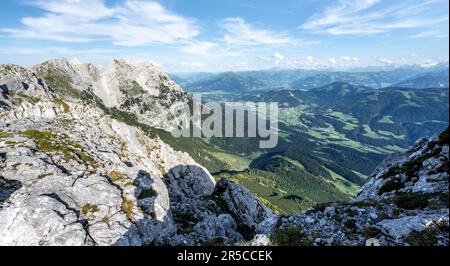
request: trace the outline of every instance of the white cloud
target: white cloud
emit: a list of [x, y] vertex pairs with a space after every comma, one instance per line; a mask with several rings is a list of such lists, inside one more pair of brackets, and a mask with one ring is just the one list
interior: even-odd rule
[[[417, 0], [405, 1], [386, 1], [382, 2], [378, 0], [341, 0], [336, 4], [325, 8], [323, 12], [318, 13], [314, 15], [305, 23], [300, 28], [317, 33], [327, 33], [333, 35], [368, 35], [382, 33], [399, 29], [420, 30], [429, 29], [422, 36], [430, 36], [443, 35], [448, 36], [448, 12], [440, 8], [439, 4], [443, 3], [447, 0], [431, 0], [421, 1]], [[420, 35], [415, 37], [421, 37]]]
[[439, 62], [431, 61], [423, 63], [420, 65], [420, 66], [424, 68], [430, 68], [435, 66], [439, 64]]
[[229, 64], [229, 65], [232, 69], [236, 67], [236, 68], [240, 68], [248, 66], [248, 62], [240, 61], [242, 62], [235, 62], [231, 64]]
[[284, 60], [284, 56], [282, 55], [278, 52], [276, 52], [273, 56], [276, 60], [280, 60], [280, 61]]
[[34, 2], [31, 2], [34, 6], [52, 13], [57, 14], [73, 17], [77, 17], [78, 19], [86, 21], [102, 19], [103, 18], [107, 18], [113, 15], [116, 11], [112, 8], [106, 7], [102, 0], [81, 1], [81, 0], [76, 1], [72, 0], [62, 1], [35, 0]]
[[360, 60], [359, 58], [355, 57], [345, 56], [341, 56], [340, 58], [343, 62], [344, 60], [344, 65], [346, 65], [346, 66], [359, 64]]
[[411, 38], [421, 38], [432, 37], [441, 38], [448, 37], [448, 29], [440, 29], [434, 30], [436, 29], [430, 29], [432, 30], [427, 30], [408, 36]]
[[377, 57], [375, 57], [374, 60], [379, 63], [387, 65], [391, 65], [394, 64], [394, 61], [389, 59]]
[[272, 58], [261, 56], [257, 56], [257, 60], [258, 59], [265, 62], [272, 62]]
[[207, 64], [202, 62], [182, 62], [179, 64], [183, 67], [191, 68], [192, 69], [198, 69], [203, 68], [207, 66]]
[[224, 40], [226, 44], [231, 45], [280, 45], [293, 44], [297, 41], [284, 32], [275, 32], [263, 29], [258, 28], [248, 23], [242, 18], [228, 18], [223, 21], [222, 27], [226, 32], [224, 36]]
[[92, 56], [102, 54], [110, 54], [117, 53], [117, 50], [107, 49], [100, 49], [96, 48], [90, 49], [73, 49], [65, 47], [49, 47], [35, 48], [13, 47], [4, 47], [0, 49], [0, 54], [5, 55], [31, 55], [54, 56], [61, 56], [68, 57], [84, 55], [90, 55]]
[[196, 55], [207, 56], [212, 55], [210, 54], [214, 52], [214, 50], [218, 49], [218, 45], [215, 43], [207, 41], [193, 41], [188, 43], [180, 48], [180, 51], [184, 53]]
[[[220, 26], [225, 30], [223, 38], [214, 42], [208, 41], [199, 41], [194, 39], [182, 42], [182, 46], [178, 47], [181, 53], [197, 55], [210, 58], [231, 57], [242, 57], [250, 51], [254, 51], [256, 45], [261, 49], [269, 51], [273, 47], [283, 46], [296, 47], [300, 45], [314, 45], [320, 43], [317, 41], [303, 42], [300, 44], [300, 40], [295, 39], [284, 32], [280, 32], [280, 33], [258, 28], [250, 24], [241, 18], [226, 18]], [[276, 51], [271, 58], [259, 58], [260, 60], [268, 62], [278, 61], [282, 61], [286, 58], [280, 53]]]
[[258, 56], [255, 58], [267, 64], [264, 65], [267, 66], [272, 67], [274, 66], [279, 67], [285, 69], [291, 69], [302, 68], [309, 69], [318, 68], [322, 66], [320, 64], [316, 62], [315, 58], [312, 56], [299, 57], [289, 58], [286, 57], [277, 52], [271, 57]]
[[179, 51], [184, 54], [200, 56], [205, 58], [214, 59], [230, 57], [242, 57], [242, 52], [244, 51], [238, 50], [232, 50], [220, 43], [213, 42], [207, 41], [199, 41], [194, 40], [190, 41], [184, 42], [179, 47]]
[[171, 44], [196, 37], [200, 33], [194, 20], [177, 15], [167, 10], [157, 2], [146, 0], [141, 1], [133, 0], [122, 1], [117, 6], [108, 7], [103, 0], [67, 0], [63, 1], [51, 0], [46, 1], [40, 0], [34, 0], [29, 3], [43, 10], [46, 14], [39, 16], [22, 18], [21, 21], [24, 27], [19, 29], [4, 28], [0, 30], [7, 33], [13, 37], [20, 38], [66, 42], [86, 42], [102, 40], [111, 42], [117, 45], [126, 46], [132, 46], [147, 45], [156, 43]]

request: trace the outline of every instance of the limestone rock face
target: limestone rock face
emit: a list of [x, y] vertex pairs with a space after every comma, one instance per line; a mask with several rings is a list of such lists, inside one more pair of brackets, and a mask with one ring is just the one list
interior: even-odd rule
[[261, 234], [259, 234], [255, 236], [250, 243], [251, 246], [270, 246], [271, 244], [270, 239], [267, 235]]
[[188, 103], [189, 97], [176, 83], [169, 79], [168, 75], [160, 70], [153, 64], [139, 62], [127, 59], [114, 60], [107, 68], [99, 68], [91, 64], [71, 60], [58, 59], [45, 62], [34, 67], [38, 76], [49, 83], [58, 92], [60, 97], [74, 99], [84, 98], [88, 95], [99, 98], [108, 109], [113, 107], [130, 113], [136, 116], [140, 122], [151, 126], [169, 130], [173, 128], [174, 116], [184, 103]]
[[150, 139], [141, 131], [102, 116], [77, 120], [64, 112], [63, 118], [59, 116], [49, 124], [35, 123], [17, 121], [9, 126], [0, 140], [0, 152], [2, 156], [2, 207], [0, 211], [0, 218], [1, 245], [143, 245], [169, 236], [174, 227], [170, 215], [170, 206], [167, 188], [162, 179], [164, 169], [170, 166], [156, 160], [161, 149], [172, 154], [173, 163], [195, 165], [194, 161], [183, 154], [175, 151], [157, 139]]
[[51, 83], [60, 86], [55, 86], [55, 91], [58, 90], [56, 87], [61, 87], [69, 85], [76, 89], [81, 91], [84, 90], [92, 92], [93, 90], [93, 84], [99, 80], [101, 74], [98, 68], [91, 64], [87, 63], [83, 63], [77, 60], [53, 59], [35, 66], [33, 70], [39, 77]]
[[[251, 219], [237, 219], [236, 213], [222, 208], [211, 194], [215, 191], [215, 181], [206, 169], [194, 161], [187, 153], [176, 151], [161, 140], [151, 128], [138, 128], [113, 119], [105, 111], [105, 107], [84, 97], [95, 90], [96, 82], [104, 73], [89, 65], [63, 60], [54, 60], [34, 68], [39, 74], [18, 66], [8, 65], [0, 67], [0, 86], [2, 90], [2, 105], [0, 120], [0, 245], [121, 245], [174, 245], [235, 244], [244, 241], [240, 226], [243, 222], [252, 227], [259, 220]], [[113, 69], [132, 79], [137, 79], [153, 96], [158, 92], [153, 89], [161, 83], [172, 86], [169, 91], [181, 92], [179, 88], [157, 71], [148, 72], [150, 66], [142, 65], [140, 70], [129, 62], [118, 61]], [[64, 87], [71, 97], [61, 98], [61, 88], [55, 89], [38, 76], [49, 79], [48, 71], [56, 79], [51, 82]], [[248, 191], [236, 195], [235, 201], [253, 199]], [[74, 95], [85, 95], [77, 101]], [[253, 205], [239, 204], [250, 207], [256, 206], [254, 201]]]
[[15, 94], [19, 94], [30, 97], [47, 96], [51, 95], [51, 92], [48, 86], [32, 71], [26, 68], [16, 65], [9, 64], [5, 65], [0, 65], [0, 81], [2, 92], [3, 99], [11, 93]]
[[[10, 114], [20, 116], [22, 112], [35, 113], [41, 115], [46, 113], [51, 116], [55, 114], [44, 106], [37, 106], [33, 108], [33, 105], [36, 105], [36, 100], [42, 97], [52, 97], [52, 93], [48, 86], [34, 73], [30, 70], [16, 65], [7, 64], [9, 65], [0, 65], [0, 111], [4, 110], [7, 111], [11, 109], [13, 105], [20, 108], [17, 108], [17, 114]], [[5, 115], [3, 111], [1, 115]]]
[[257, 225], [272, 216], [271, 211], [263, 204], [252, 195], [249, 191], [226, 179], [222, 179], [217, 183], [214, 194], [221, 203], [221, 205], [232, 213], [238, 222], [253, 234], [256, 229]]
[[448, 193], [448, 163], [449, 157], [448, 130], [439, 136], [434, 137], [429, 140], [425, 139], [420, 140], [404, 154], [399, 154], [392, 156], [384, 161], [374, 172], [356, 199], [357, 201], [368, 200], [376, 200], [391, 199], [399, 193], [414, 193], [437, 194]]

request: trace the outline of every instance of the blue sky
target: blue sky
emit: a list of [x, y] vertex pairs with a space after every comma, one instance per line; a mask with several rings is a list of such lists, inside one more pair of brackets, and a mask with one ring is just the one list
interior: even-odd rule
[[275, 68], [332, 68], [341, 69], [370, 66], [392, 66], [410, 64], [429, 66], [448, 61], [449, 38], [448, 33], [448, 0], [326, 0], [142, 0], [1, 0], [0, 5], [0, 63], [13, 63], [30, 66], [51, 58], [77, 58], [83, 61], [105, 65], [113, 59], [126, 57], [155, 62], [167, 71], [174, 72], [245, 70]]

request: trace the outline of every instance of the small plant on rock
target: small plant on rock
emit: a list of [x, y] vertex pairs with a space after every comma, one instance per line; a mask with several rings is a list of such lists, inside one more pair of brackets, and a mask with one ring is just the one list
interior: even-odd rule
[[276, 229], [270, 238], [272, 243], [277, 246], [310, 246], [314, 245], [314, 240], [309, 236], [303, 232], [300, 226], [290, 226], [283, 229]]

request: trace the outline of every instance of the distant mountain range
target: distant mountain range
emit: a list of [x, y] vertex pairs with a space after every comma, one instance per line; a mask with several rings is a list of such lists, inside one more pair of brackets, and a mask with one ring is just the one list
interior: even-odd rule
[[448, 87], [449, 85], [449, 69], [441, 71], [428, 73], [427, 73], [423, 75], [419, 75], [415, 77], [408, 79], [396, 84], [397, 87], [416, 88], [439, 87]]
[[[365, 179], [388, 154], [404, 151], [419, 138], [436, 134], [448, 126], [448, 88], [427, 88], [423, 89], [392, 87], [377, 89], [366, 86], [358, 86], [343, 82], [335, 82], [307, 91], [301, 90], [253, 91], [242, 92], [212, 93], [204, 95], [204, 99], [222, 102], [279, 102], [280, 137], [278, 145], [275, 149], [267, 151], [258, 148], [258, 140], [251, 138], [213, 138], [208, 142], [236, 156], [253, 158], [246, 171], [218, 173], [219, 177], [226, 177], [249, 188], [260, 197], [269, 202], [271, 207], [288, 213], [297, 208], [307, 208], [318, 202], [344, 200], [355, 193], [365, 183]], [[278, 186], [270, 189], [259, 184], [269, 184], [274, 181]]]
[[284, 89], [301, 90], [309, 90], [315, 88], [321, 87], [334, 82], [344, 82], [355, 85], [372, 87], [378, 89], [392, 86], [399, 87], [418, 88], [441, 87], [449, 87], [449, 66], [445, 64], [441, 64], [436, 66], [428, 68], [420, 67], [405, 67], [388, 70], [374, 71], [336, 71], [314, 70], [271, 70], [239, 72], [229, 72], [216, 74], [210, 73], [199, 73], [187, 75], [172, 75], [170, 76], [187, 91], [192, 92], [210, 92], [214, 91], [239, 92], [262, 90], [280, 90]]
[[231, 72], [228, 72], [209, 78], [205, 80], [201, 80], [196, 82], [190, 83], [186, 85], [190, 91], [201, 92], [217, 91], [236, 92], [257, 90], [265, 86], [265, 82], [257, 78], [253, 78], [246, 75], [242, 75], [238, 73]]

